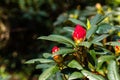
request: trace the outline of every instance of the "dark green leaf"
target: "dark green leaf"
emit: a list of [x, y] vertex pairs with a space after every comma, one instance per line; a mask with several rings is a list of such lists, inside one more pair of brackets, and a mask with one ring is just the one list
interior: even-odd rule
[[75, 60], [73, 60], [67, 65], [71, 68], [75, 68], [79, 70], [82, 70], [83, 69], [81, 65]]
[[92, 26], [91, 27], [87, 32], [86, 37], [88, 39], [96, 32], [97, 28], [97, 26], [96, 25], [94, 25]]
[[114, 42], [116, 41], [112, 42], [107, 42], [106, 45], [116, 46], [120, 46], [120, 42]]
[[57, 72], [58, 72], [59, 68], [57, 66], [53, 66], [47, 69], [39, 76], [39, 80], [46, 80], [50, 77]]
[[61, 48], [59, 51], [55, 52], [53, 56], [60, 54], [67, 54], [75, 52], [75, 50], [73, 49]]
[[38, 58], [40, 59], [32, 59], [25, 62], [27, 64], [32, 64], [36, 62], [45, 63], [50, 63], [55, 61], [48, 59]]
[[94, 74], [86, 70], [82, 70], [81, 72], [82, 72], [84, 76], [85, 76], [90, 80], [105, 80], [102, 76]]
[[80, 78], [83, 78], [83, 74], [79, 72], [73, 72], [70, 76], [68, 80], [72, 80]]
[[71, 33], [75, 30], [74, 29], [73, 27], [64, 27], [63, 29]]
[[76, 24], [79, 24], [86, 28], [86, 27], [85, 23], [84, 23], [79, 20], [71, 18], [67, 19]]
[[113, 60], [112, 59], [108, 65], [108, 74], [107, 75], [109, 80], [120, 80], [120, 74], [118, 73], [119, 69], [118, 71], [118, 65], [117, 67], [116, 61]]
[[101, 34], [113, 32], [115, 29], [112, 25], [105, 23], [98, 25], [98, 29], [97, 29], [96, 33]]
[[100, 15], [102, 14], [98, 14], [94, 16], [90, 21], [91, 25], [95, 25], [99, 23], [104, 19], [105, 19], [106, 16]]
[[109, 36], [108, 34], [104, 34], [97, 37], [94, 37], [96, 38], [92, 40], [92, 43], [97, 42], [98, 42]]
[[115, 59], [115, 56], [111, 55], [105, 55], [107, 56], [102, 56], [98, 58], [98, 63], [97, 70], [99, 70], [104, 62], [107, 62], [113, 59]]
[[53, 41], [64, 44], [68, 45], [75, 46], [74, 42], [70, 39], [66, 37], [58, 35], [50, 35], [48, 36], [44, 36], [37, 38], [40, 39], [41, 39]]
[[90, 55], [91, 55], [93, 60], [94, 60], [95, 65], [97, 65], [97, 63], [96, 52], [94, 50], [90, 50]]

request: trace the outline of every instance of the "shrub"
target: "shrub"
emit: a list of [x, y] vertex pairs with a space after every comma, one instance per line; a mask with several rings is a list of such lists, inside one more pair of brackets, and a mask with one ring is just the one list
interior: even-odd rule
[[[55, 34], [52, 34], [48, 36], [42, 36], [37, 39], [47, 40], [59, 43], [59, 44], [63, 44], [61, 48], [60, 45], [56, 46], [56, 45], [51, 49], [52, 51], [48, 53], [43, 53], [43, 57], [41, 58], [29, 60], [25, 63], [31, 64], [37, 62], [38, 62], [37, 67], [36, 65], [37, 70], [38, 68], [43, 69], [43, 73], [39, 76], [39, 80], [46, 80], [52, 78], [50, 79], [59, 80], [73, 80], [77, 79], [82, 80], [119, 80], [120, 78], [119, 69], [118, 71], [120, 64], [120, 50], [119, 48], [120, 44], [119, 40], [115, 36], [117, 31], [118, 31], [119, 27], [111, 25], [111, 24], [105, 22], [107, 15], [96, 14], [95, 16], [89, 19], [88, 18], [86, 23], [85, 23], [77, 19], [71, 18], [68, 19], [68, 21], [72, 22], [73, 25], [75, 25], [75, 29], [74, 27], [64, 27], [63, 29], [69, 32], [71, 35], [70, 37], [66, 36], [59, 35]], [[116, 41], [112, 39], [116, 38]]]

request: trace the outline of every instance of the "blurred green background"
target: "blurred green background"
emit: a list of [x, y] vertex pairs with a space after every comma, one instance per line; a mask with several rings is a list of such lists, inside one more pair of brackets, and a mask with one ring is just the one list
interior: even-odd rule
[[28, 65], [24, 64], [25, 61], [34, 58], [41, 57], [42, 52], [52, 51], [50, 50], [52, 46], [51, 42], [39, 40], [36, 39], [40, 36], [47, 35], [54, 33], [57, 34], [64, 34], [65, 32], [60, 30], [64, 25], [65, 20], [69, 18], [70, 17], [74, 18], [78, 18], [83, 21], [84, 21], [89, 17], [90, 17], [98, 12], [97, 11], [96, 6], [95, 8], [96, 3], [100, 3], [102, 5], [103, 9], [104, 10], [108, 10], [116, 12], [111, 20], [111, 24], [118, 25], [120, 25], [120, 0], [0, 0], [0, 80], [37, 80], [37, 75], [41, 74], [41, 70], [36, 70], [34, 69], [34, 65]]

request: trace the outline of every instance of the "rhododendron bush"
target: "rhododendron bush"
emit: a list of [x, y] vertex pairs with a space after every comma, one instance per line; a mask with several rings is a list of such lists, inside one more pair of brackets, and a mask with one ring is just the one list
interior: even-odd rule
[[50, 80], [48, 79], [57, 80], [120, 80], [120, 42], [119, 38], [116, 38], [116, 33], [120, 31], [117, 31], [120, 29], [119, 26], [115, 26], [105, 22], [104, 20], [106, 19], [107, 15], [96, 14], [95, 16], [86, 20], [86, 22], [83, 22], [77, 19], [71, 18], [70, 18], [66, 21], [71, 22], [72, 25], [68, 27], [64, 27], [63, 29], [71, 35], [69, 36], [68, 36], [60, 34], [53, 34], [46, 36], [42, 36], [37, 39], [39, 39], [51, 41], [57, 43], [57, 44], [52, 47], [54, 48], [51, 48], [51, 52], [49, 52], [43, 53], [43, 54], [42, 58], [28, 60], [26, 63], [31, 64], [38, 62], [37, 63], [36, 68], [39, 69], [43, 69], [43, 73], [39, 76], [39, 80]]

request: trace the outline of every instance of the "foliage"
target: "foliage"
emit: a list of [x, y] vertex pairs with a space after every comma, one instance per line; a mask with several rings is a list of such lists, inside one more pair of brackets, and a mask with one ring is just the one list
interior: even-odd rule
[[[57, 46], [61, 46], [59, 45], [63, 46], [55, 49], [54, 48], [54, 52], [47, 53], [43, 53], [43, 54], [42, 58], [35, 59], [31, 60], [29, 60], [25, 63], [29, 64], [34, 63], [38, 63], [37, 66], [37, 68], [43, 69], [43, 73], [39, 76], [39, 80], [47, 80], [51, 78], [57, 80], [73, 80], [77, 79], [82, 80], [119, 80], [120, 78], [120, 54], [119, 49], [120, 51], [119, 38], [116, 38], [116, 35], [119, 29], [120, 29], [118, 25], [119, 23], [116, 24], [115, 25], [113, 19], [112, 22], [110, 17], [114, 14], [113, 13], [109, 14], [103, 11], [102, 8], [103, 7], [96, 7], [98, 12], [91, 15], [92, 14], [87, 14], [85, 10], [85, 12], [86, 14], [81, 15], [77, 14], [77, 17], [73, 15], [72, 17], [66, 17], [65, 20], [60, 20], [61, 16], [59, 16], [59, 18], [55, 23], [55, 25], [59, 25], [62, 23], [66, 23], [66, 25], [70, 25], [72, 27], [64, 27], [62, 30], [68, 31], [67, 35], [64, 35], [64, 36], [60, 34], [59, 35], [55, 34], [53, 34], [46, 36], [42, 36], [37, 39], [39, 39], [51, 41], [60, 44]], [[83, 27], [79, 29], [84, 30], [84, 28], [86, 32], [86, 36], [85, 33], [83, 36], [83, 32], [75, 29], [74, 28], [73, 26], [78, 26], [79, 23], [79, 27]], [[85, 17], [86, 15], [90, 17], [86, 17], [86, 19], [82, 20], [81, 21], [81, 17]], [[71, 35], [76, 31], [77, 35]], [[82, 37], [77, 37], [80, 35], [82, 35]], [[117, 51], [115, 50], [117, 47]], [[56, 78], [60, 77], [59, 78], [59, 79]], [[71, 36], [66, 36], [69, 35]], [[58, 74], [59, 72], [59, 76]]]

